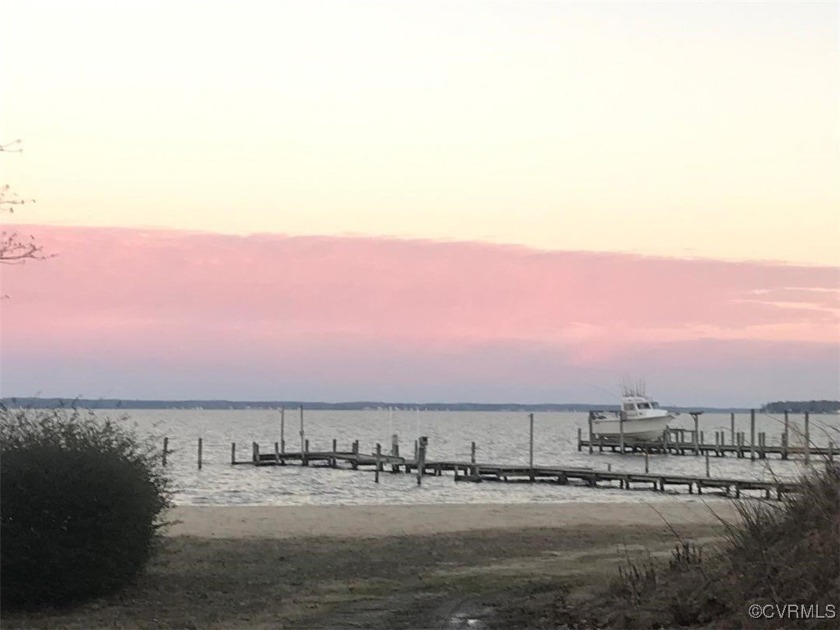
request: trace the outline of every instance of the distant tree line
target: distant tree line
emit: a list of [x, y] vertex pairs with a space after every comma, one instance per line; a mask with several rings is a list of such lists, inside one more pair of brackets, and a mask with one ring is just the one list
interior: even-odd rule
[[840, 401], [832, 400], [813, 400], [809, 401], [778, 401], [766, 403], [760, 410], [770, 413], [778, 413], [786, 411], [797, 413], [802, 413], [806, 412], [813, 413], [834, 413], [840, 410]]
[[[591, 410], [617, 411], [619, 407], [614, 404], [572, 403], [539, 403], [535, 404], [515, 403], [423, 402], [352, 401], [336, 402], [283, 400], [271, 401], [182, 400], [81, 399], [44, 398], [34, 397], [0, 397], [0, 408], [21, 408], [44, 409], [69, 408], [100, 410], [187, 409], [208, 410], [235, 410], [262, 409], [266, 410], [295, 409], [302, 406], [307, 410], [374, 410], [379, 409], [437, 411], [512, 412], [587, 412]], [[745, 412], [745, 408], [700, 406], [684, 407], [668, 405], [668, 409], [680, 412], [694, 411], [717, 412]]]

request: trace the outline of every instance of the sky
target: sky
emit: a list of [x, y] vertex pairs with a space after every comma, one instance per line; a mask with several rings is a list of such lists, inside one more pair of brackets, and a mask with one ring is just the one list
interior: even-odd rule
[[654, 395], [671, 404], [752, 405], [778, 400], [840, 397], [840, 67], [837, 3], [305, 2], [50, 2], [9, 0], [0, 9], [1, 22], [14, 25], [0, 41], [0, 144], [21, 138], [24, 152], [0, 154], [0, 181], [32, 203], [2, 217], [4, 230], [35, 237], [54, 258], [2, 268], [0, 395], [7, 396], [520, 402], [599, 402], [626, 377], [643, 378]]

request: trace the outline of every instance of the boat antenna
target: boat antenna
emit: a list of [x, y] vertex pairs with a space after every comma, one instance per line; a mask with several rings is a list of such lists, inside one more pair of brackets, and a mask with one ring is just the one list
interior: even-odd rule
[[589, 383], [587, 383], [587, 385], [598, 390], [619, 401], [620, 403], [620, 397], [616, 395], [616, 394], [596, 385]]
[[643, 397], [646, 396], [645, 391], [645, 383], [644, 379], [638, 378], [636, 379], [626, 378], [622, 380], [622, 392], [624, 396], [639, 396]]

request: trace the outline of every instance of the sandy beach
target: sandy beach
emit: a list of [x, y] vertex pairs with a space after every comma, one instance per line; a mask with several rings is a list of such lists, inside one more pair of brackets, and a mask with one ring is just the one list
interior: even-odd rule
[[174, 523], [166, 532], [171, 536], [193, 536], [203, 538], [263, 538], [280, 539], [306, 537], [360, 538], [390, 536], [418, 536], [481, 530], [514, 530], [536, 528], [579, 528], [593, 525], [613, 527], [665, 527], [665, 521], [672, 526], [705, 526], [719, 524], [718, 517], [730, 520], [734, 515], [733, 504], [725, 501], [695, 502], [625, 503], [494, 504], [458, 504], [370, 506], [181, 506], [172, 509], [168, 516]]
[[669, 558], [678, 539], [691, 540], [704, 545], [714, 545], [723, 531], [718, 517], [730, 520], [736, 513], [729, 501], [695, 501], [636, 503], [482, 504], [371, 506], [174, 507], [168, 514], [171, 523], [161, 549], [130, 591], [72, 609], [3, 616], [3, 628], [81, 629], [122, 627], [141, 628], [310, 628], [314, 629], [369, 628], [416, 630], [422, 628], [540, 628], [577, 623], [575, 603], [594, 600], [618, 576], [618, 567], [632, 556], [643, 561]]

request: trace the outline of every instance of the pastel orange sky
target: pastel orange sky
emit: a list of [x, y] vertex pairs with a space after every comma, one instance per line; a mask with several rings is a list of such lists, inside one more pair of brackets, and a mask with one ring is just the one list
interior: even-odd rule
[[0, 143], [21, 138], [26, 152], [0, 154], [0, 175], [20, 196], [38, 200], [3, 218], [4, 228], [36, 235], [56, 258], [2, 270], [2, 394], [72, 396], [438, 400], [588, 401], [626, 376], [644, 377], [660, 397], [687, 404], [758, 404], [767, 399], [840, 396], [840, 47], [838, 3], [300, 2], [28, 0], [3, 3], [0, 20], [13, 25], [0, 40]]

